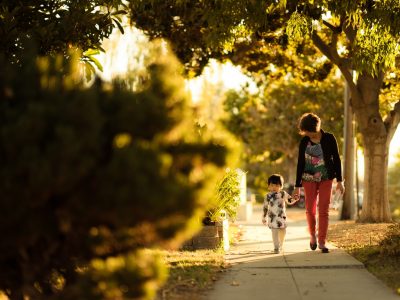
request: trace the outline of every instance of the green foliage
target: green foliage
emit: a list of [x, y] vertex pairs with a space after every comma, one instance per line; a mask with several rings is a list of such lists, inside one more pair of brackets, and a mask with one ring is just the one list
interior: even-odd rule
[[[130, 5], [132, 18], [136, 25], [152, 37], [164, 37], [170, 39], [180, 59], [184, 62], [187, 69], [199, 73], [211, 57], [219, 59], [236, 55], [237, 46], [244, 42], [251, 43], [267, 41], [285, 46], [285, 38], [298, 44], [314, 31], [320, 35], [327, 45], [336, 46], [335, 42], [331, 44], [329, 40], [333, 34], [344, 36], [344, 27], [352, 27], [357, 34], [357, 39], [347, 41], [343, 38], [340, 46], [345, 47], [352, 60], [353, 65], [358, 70], [373, 75], [393, 67], [394, 59], [398, 54], [398, 50], [396, 46], [400, 30], [400, 11], [398, 1], [393, 0], [389, 1], [311, 1], [307, 0], [291, 1], [252, 1], [248, 2], [226, 1], [204, 1], [198, 2], [169, 0], [171, 1], [132, 1]], [[332, 18], [328, 18], [327, 12], [331, 12]]]
[[237, 43], [234, 55], [227, 55], [232, 62], [241, 66], [242, 70], [248, 74], [262, 89], [267, 83], [271, 84], [286, 77], [298, 79], [302, 81], [321, 81], [328, 77], [334, 65], [325, 59], [313, 46], [306, 42], [291, 46], [287, 44], [287, 37], [273, 34], [272, 36], [266, 36], [265, 40]]
[[95, 56], [99, 54], [100, 54], [100, 50], [94, 49], [89, 49], [83, 53], [83, 55], [81, 59], [85, 64], [85, 72], [86, 80], [89, 82], [93, 75], [94, 75], [96, 70], [95, 67], [99, 70], [103, 72], [103, 67], [96, 57]]
[[400, 254], [400, 223], [397, 223], [390, 226], [387, 233], [386, 233], [385, 237], [380, 243], [381, 248], [380, 251], [381, 254], [391, 256], [398, 257]]
[[[55, 1], [37, 0], [20, 1], [2, 0], [0, 4], [0, 53], [4, 54], [7, 59], [15, 63], [20, 63], [25, 51], [32, 45], [36, 45], [41, 55], [61, 53], [67, 57], [70, 47], [77, 47], [83, 51], [91, 49], [103, 51], [101, 44], [103, 39], [109, 37], [115, 27], [123, 32], [121, 16], [127, 14], [127, 7], [122, 0], [110, 0], [82, 1], [60, 0]], [[97, 64], [93, 59], [87, 65], [88, 70]]]
[[352, 55], [353, 63], [353, 67], [358, 71], [367, 73], [376, 76], [381, 72], [384, 72], [393, 68], [395, 61], [395, 57], [399, 55], [397, 43], [400, 31], [400, 24], [399, 20], [400, 12], [400, 6], [399, 1], [327, 1], [327, 8], [331, 11], [333, 15], [345, 21], [342, 26], [352, 26], [356, 32], [356, 36], [355, 40], [350, 42], [347, 46]]
[[[189, 76], [199, 75], [208, 62], [210, 58], [221, 58], [233, 49], [236, 42], [248, 39], [258, 26], [263, 26], [274, 21], [268, 19], [265, 12], [273, 1], [264, 1], [258, 0], [252, 1], [252, 6], [247, 3], [238, 1], [203, 1], [151, 0], [153, 1], [130, 1], [131, 18], [135, 26], [141, 29], [152, 38], [162, 37], [169, 40], [175, 53], [184, 65]], [[257, 26], [253, 26], [256, 22]]]
[[309, 36], [311, 34], [312, 30], [312, 20], [308, 17], [299, 13], [296, 10], [290, 17], [287, 23], [286, 29], [286, 33], [288, 36], [290, 41], [296, 44], [297, 43], [301, 42], [304, 38]]
[[[45, 299], [53, 300], [84, 299], [112, 300], [115, 299], [124, 299], [128, 298], [135, 299], [153, 299], [158, 287], [167, 279], [168, 271], [160, 254], [147, 249], [133, 252], [123, 256], [100, 258], [93, 259], [89, 265], [79, 273], [75, 284], [68, 284], [60, 289], [56, 295]], [[63, 277], [58, 274], [57, 280]]]
[[391, 69], [395, 67], [395, 59], [398, 54], [398, 46], [395, 38], [390, 34], [389, 29], [377, 24], [376, 24], [371, 27], [362, 26], [360, 30], [358, 30], [356, 40], [354, 46], [354, 66], [359, 73], [367, 72], [374, 76], [378, 76], [378, 74], [385, 70]]
[[83, 85], [76, 62], [80, 53], [69, 53], [72, 64], [60, 56], [49, 58], [30, 55], [18, 65], [1, 62], [0, 89], [0, 195], [1, 199], [0, 208], [4, 213], [1, 228], [0, 289], [14, 299], [112, 299], [123, 298], [148, 299], [165, 278], [165, 272], [159, 266], [159, 259], [145, 256], [141, 248], [168, 245], [172, 247], [177, 245], [196, 230], [190, 226], [205, 212], [210, 187], [215, 186], [219, 172], [225, 161], [225, 147], [210, 139], [204, 140], [196, 133], [194, 125], [187, 116], [191, 113], [177, 61], [171, 55], [165, 56], [166, 49], [162, 48], [148, 69], [148, 80], [140, 91], [134, 92], [121, 81], [107, 85], [97, 80], [90, 88]]
[[215, 194], [216, 199], [213, 203], [215, 204], [209, 211], [209, 216], [212, 221], [217, 221], [220, 216], [222, 211], [226, 212], [230, 218], [235, 219], [237, 213], [237, 209], [239, 205], [240, 185], [240, 176], [241, 176], [237, 170], [227, 170], [226, 174], [218, 184], [217, 183]]

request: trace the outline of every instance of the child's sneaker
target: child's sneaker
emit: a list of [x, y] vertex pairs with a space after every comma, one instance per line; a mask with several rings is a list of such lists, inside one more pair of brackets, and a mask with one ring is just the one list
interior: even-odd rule
[[274, 254], [279, 254], [280, 252], [279, 248], [275, 248], [274, 250]]

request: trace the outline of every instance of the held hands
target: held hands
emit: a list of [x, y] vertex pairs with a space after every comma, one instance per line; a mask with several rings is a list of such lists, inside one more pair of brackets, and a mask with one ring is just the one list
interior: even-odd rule
[[296, 202], [301, 199], [300, 198], [301, 187], [296, 187], [294, 190], [293, 195], [292, 193], [292, 197], [295, 201]]
[[300, 200], [298, 196], [297, 198], [294, 194], [292, 197], [287, 200], [287, 204], [289, 205], [293, 205]]
[[264, 216], [262, 219], [262, 222], [265, 226], [266, 222], [266, 218]]

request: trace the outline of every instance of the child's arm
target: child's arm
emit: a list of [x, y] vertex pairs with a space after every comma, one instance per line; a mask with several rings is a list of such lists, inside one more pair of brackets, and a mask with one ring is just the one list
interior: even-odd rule
[[286, 191], [283, 191], [284, 194], [283, 197], [286, 203], [286, 204], [290, 205], [294, 205], [299, 199], [291, 197]]
[[262, 223], [265, 224], [266, 224], [266, 217], [268, 210], [268, 204], [267, 197], [266, 195], [264, 200], [263, 207], [263, 212]]

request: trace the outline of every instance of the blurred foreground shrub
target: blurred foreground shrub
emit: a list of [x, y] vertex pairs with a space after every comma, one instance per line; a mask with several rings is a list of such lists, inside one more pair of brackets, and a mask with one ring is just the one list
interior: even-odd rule
[[385, 236], [385, 237], [380, 243], [380, 250], [381, 254], [395, 257], [399, 257], [400, 255], [400, 223], [395, 223], [389, 227], [388, 231]]
[[161, 54], [149, 68], [149, 78], [139, 92], [133, 92], [123, 81], [107, 85], [98, 81], [88, 88], [82, 83], [75, 57], [72, 53], [70, 61], [60, 58], [38, 58], [30, 55], [17, 67], [0, 60], [0, 209], [2, 213], [0, 231], [0, 289], [12, 299], [149, 299], [167, 275], [157, 257], [147, 256], [144, 247], [176, 246], [195, 230], [192, 225], [204, 215], [204, 211], [225, 161], [226, 148], [211, 140], [198, 137], [191, 119], [178, 62], [173, 57]]

